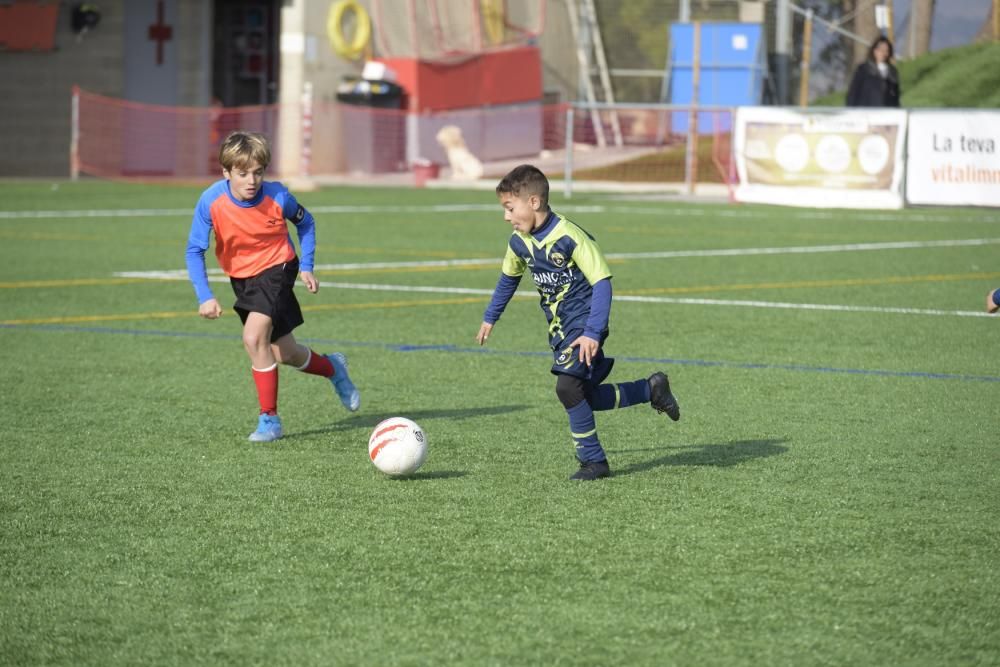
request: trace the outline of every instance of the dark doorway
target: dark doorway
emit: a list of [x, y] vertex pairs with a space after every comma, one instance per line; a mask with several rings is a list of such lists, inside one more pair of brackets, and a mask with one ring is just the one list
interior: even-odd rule
[[213, 97], [225, 107], [272, 104], [276, 102], [278, 90], [279, 38], [280, 29], [279, 16], [281, 0], [214, 0]]

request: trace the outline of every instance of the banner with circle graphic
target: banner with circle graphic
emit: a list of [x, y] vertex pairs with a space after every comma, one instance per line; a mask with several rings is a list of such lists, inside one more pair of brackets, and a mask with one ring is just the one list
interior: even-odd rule
[[734, 132], [734, 150], [739, 182], [734, 194], [737, 201], [828, 208], [903, 208], [903, 154], [908, 113], [898, 109], [802, 110], [777, 107], [740, 107], [737, 111]]
[[914, 110], [910, 112], [907, 146], [906, 189], [907, 201], [911, 204], [1000, 206], [1000, 112], [983, 110]]

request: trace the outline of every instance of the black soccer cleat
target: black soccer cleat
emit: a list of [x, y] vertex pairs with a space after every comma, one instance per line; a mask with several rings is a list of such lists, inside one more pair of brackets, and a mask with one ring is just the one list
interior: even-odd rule
[[650, 404], [658, 413], [665, 413], [674, 421], [680, 420], [680, 409], [677, 401], [670, 391], [670, 387], [667, 375], [657, 371], [648, 378], [648, 382], [650, 390]]
[[606, 460], [598, 462], [580, 462], [580, 469], [570, 477], [569, 480], [592, 481], [601, 478], [609, 477], [611, 473], [608, 462]]

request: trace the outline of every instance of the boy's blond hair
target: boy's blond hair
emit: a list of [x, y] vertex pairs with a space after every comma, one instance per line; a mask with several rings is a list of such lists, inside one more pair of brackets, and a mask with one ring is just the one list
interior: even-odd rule
[[498, 197], [504, 194], [510, 194], [516, 197], [525, 198], [536, 194], [541, 201], [542, 209], [548, 205], [549, 183], [543, 172], [533, 165], [523, 164], [511, 170], [499, 183], [496, 187], [496, 193]]
[[253, 162], [265, 168], [269, 165], [271, 154], [269, 143], [265, 136], [258, 133], [242, 131], [236, 131], [229, 134], [222, 143], [219, 154], [219, 162], [226, 171], [230, 171], [235, 167], [246, 167]]

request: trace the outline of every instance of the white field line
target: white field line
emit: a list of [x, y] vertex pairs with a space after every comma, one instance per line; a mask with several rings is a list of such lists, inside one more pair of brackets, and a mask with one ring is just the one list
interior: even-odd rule
[[[0, 211], [0, 219], [71, 218], [123, 218], [192, 216], [194, 208], [171, 209], [97, 209], [18, 211]], [[418, 213], [446, 213], [495, 212], [502, 218], [502, 210], [498, 204], [456, 204], [454, 205], [391, 205], [311, 206], [307, 209], [314, 214], [334, 213], [351, 214]], [[576, 212], [592, 212], [599, 213], [607, 211], [603, 206], [575, 206], [564, 209]]]
[[[1000, 244], [1000, 238], [970, 239], [871, 243], [807, 246], [665, 251], [638, 253], [609, 253], [604, 256], [610, 260], [655, 259], [725, 256], [742, 256], [870, 251], [943, 247], [978, 246]], [[445, 268], [457, 266], [500, 266], [500, 258], [469, 258], [464, 259], [387, 262], [324, 264], [314, 266], [316, 271], [415, 268]], [[115, 272], [115, 277], [170, 279], [186, 278], [186, 270], [139, 272]], [[220, 269], [209, 269], [209, 274], [222, 274]]]
[[869, 306], [857, 306], [830, 304], [816, 304], [760, 301], [750, 300], [728, 300], [710, 299], [632, 296], [614, 296], [615, 301], [625, 301], [693, 305], [727, 306], [803, 310], [895, 314], [945, 316], [982, 317], [994, 317], [984, 311], [957, 311]]
[[[607, 254], [608, 259], [653, 259], [689, 257], [769, 255], [907, 249], [938, 247], [977, 246], [1000, 243], [1000, 239], [962, 239], [958, 240], [920, 241], [765, 248], [747, 248]], [[984, 317], [988, 313], [976, 311], [953, 311], [926, 309], [777, 302], [753, 300], [733, 300], [617, 295], [614, 300], [648, 303], [766, 308], [824, 311], [945, 316]], [[499, 266], [499, 259], [467, 259], [331, 264], [315, 266], [315, 270], [341, 270], [468, 266]], [[328, 282], [326, 286], [341, 289], [448, 294], [474, 294], [488, 296], [493, 292], [489, 289], [401, 285], [370, 283]], [[115, 272], [114, 277], [157, 279], [162, 280], [187, 280], [187, 271], [181, 270], [136, 272]], [[209, 269], [210, 282], [228, 282], [228, 278], [218, 269]], [[516, 296], [537, 298], [536, 294], [528, 290], [519, 290]]]
[[[614, 301], [666, 304], [743, 307], [842, 312], [971, 317], [992, 317], [985, 312], [973, 311], [956, 311], [868, 306], [775, 302], [752, 300], [724, 300], [716, 299], [660, 297], [629, 295], [615, 295]], [[323, 282], [324, 287], [337, 289], [445, 294], [457, 294], [491, 296], [493, 289], [465, 288], [434, 286], [419, 286], [367, 283]], [[123, 272], [115, 276], [171, 280], [187, 280], [187, 274], [182, 271], [162, 272]], [[538, 299], [537, 293], [528, 289], [519, 289], [514, 297]], [[208, 277], [210, 282], [226, 283], [229, 279], [221, 274]]]
[[[671, 217], [700, 217], [705, 216], [744, 219], [759, 219], [774, 216], [770, 209], [723, 208], [717, 205], [702, 208], [673, 206], [668, 202], [662, 206], [610, 205], [555, 205], [556, 211], [568, 213], [619, 213]], [[132, 218], [190, 216], [194, 213], [192, 208], [154, 209], [96, 209], [0, 211], [0, 220], [68, 218]], [[438, 213], [445, 214], [479, 212], [494, 212], [501, 216], [498, 204], [473, 204], [433, 205], [344, 205], [310, 206], [309, 210], [315, 214], [370, 214], [379, 215], [389, 213]], [[954, 217], [932, 213], [890, 212], [885, 213], [858, 211], [853, 212], [785, 209], [791, 218], [809, 220], [837, 220], [891, 222], [952, 222]], [[1000, 215], [975, 212], [963, 216], [963, 222], [1000, 223]]]
[[740, 256], [818, 253], [907, 249], [942, 247], [990, 245], [1000, 243], [1000, 238], [947, 240], [933, 241], [914, 241], [808, 246], [723, 249], [679, 251], [664, 251], [640, 253], [606, 254], [607, 259], [636, 259], [726, 256]]
[[[808, 310], [851, 312], [863, 312], [925, 315], [991, 317], [988, 313], [976, 311], [954, 311], [867, 306], [853, 306], [830, 304], [810, 304], [779, 302], [663, 297], [623, 295], [615, 295], [612, 300], [619, 301], [688, 305], [709, 305]], [[338, 289], [456, 294], [492, 295], [493, 289], [456, 288], [450, 287], [416, 286], [358, 283], [346, 283], [337, 282], [323, 284]], [[518, 297], [538, 299], [537, 292], [527, 289], [519, 289], [514, 295]]]
[[0, 211], [0, 219], [12, 219], [85, 218], [129, 218], [152, 217], [169, 217], [183, 214], [189, 216], [193, 214], [193, 209], [93, 209], [59, 210], [15, 211]]

